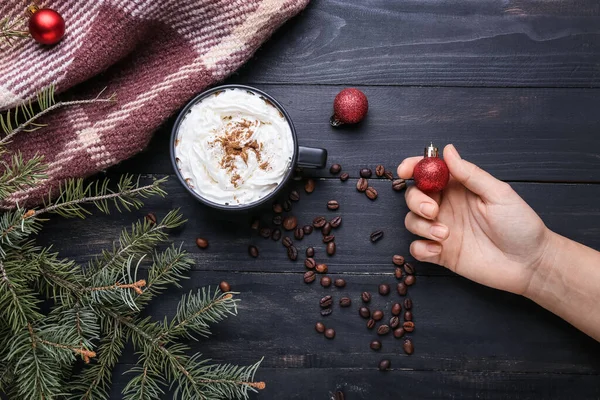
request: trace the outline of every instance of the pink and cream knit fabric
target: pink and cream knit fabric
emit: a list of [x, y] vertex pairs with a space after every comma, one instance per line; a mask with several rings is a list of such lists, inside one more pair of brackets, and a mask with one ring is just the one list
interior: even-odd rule
[[[43, 120], [48, 126], [35, 132], [19, 134], [10, 146], [12, 150], [20, 149], [25, 158], [42, 153], [49, 166], [49, 179], [41, 186], [21, 192], [9, 199], [12, 203], [37, 202], [63, 178], [88, 176], [115, 164], [144, 149], [155, 129], [167, 118], [203, 89], [220, 81], [241, 66], [278, 27], [305, 7], [309, 0], [57, 0], [42, 2], [40, 6], [55, 9], [64, 17], [67, 29], [65, 36], [59, 44], [51, 47], [39, 45], [32, 38], [19, 39], [13, 47], [0, 46], [0, 109], [7, 109], [21, 101], [32, 97], [37, 90], [54, 83], [62, 99], [84, 99], [93, 97], [106, 86], [106, 93], [117, 93], [117, 103], [78, 106], [60, 109]], [[1, 0], [0, 17], [23, 15], [25, 3], [21, 0]]]

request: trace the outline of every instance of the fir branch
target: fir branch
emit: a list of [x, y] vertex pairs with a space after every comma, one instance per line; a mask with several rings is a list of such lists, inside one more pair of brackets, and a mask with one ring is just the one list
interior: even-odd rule
[[41, 224], [37, 219], [29, 218], [24, 218], [25, 214], [22, 209], [17, 208], [17, 209], [4, 212], [0, 217], [0, 257], [4, 257], [9, 249], [19, 249], [22, 244], [26, 241], [29, 236], [39, 233], [41, 229]]
[[44, 156], [35, 156], [28, 161], [24, 161], [21, 152], [20, 151], [12, 155], [10, 162], [1, 161], [0, 166], [3, 171], [0, 177], [0, 200], [3, 200], [12, 194], [27, 187], [32, 187], [46, 177], [45, 172], [47, 166], [42, 163]]
[[13, 39], [18, 38], [23, 38], [29, 36], [29, 32], [20, 28], [20, 26], [24, 24], [25, 19], [20, 17], [12, 19], [10, 17], [6, 17], [0, 20], [0, 43], [5, 42], [11, 47]]

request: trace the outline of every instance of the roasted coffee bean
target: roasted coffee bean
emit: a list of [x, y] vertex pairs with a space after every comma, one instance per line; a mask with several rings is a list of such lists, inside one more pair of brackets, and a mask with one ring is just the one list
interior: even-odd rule
[[288, 247], [288, 248], [293, 245], [293, 242], [291, 238], [287, 236], [283, 238], [282, 241], [283, 246]]
[[376, 323], [376, 321], [372, 318], [367, 321], [367, 329], [373, 329], [375, 327]]
[[398, 278], [398, 280], [402, 279], [403, 274], [402, 273], [402, 269], [400, 267], [396, 267], [395, 269], [395, 273], [394, 274], [397, 280]]
[[407, 294], [408, 289], [404, 282], [401, 282], [397, 284], [397, 291], [399, 295], [404, 296]]
[[277, 226], [281, 225], [283, 221], [283, 217], [280, 215], [275, 215], [272, 220], [272, 223]]
[[249, 255], [255, 258], [257, 258], [259, 254], [258, 248], [256, 246], [252, 245], [250, 245], [248, 249]]
[[376, 176], [378, 177], [382, 177], [384, 175], [385, 171], [385, 167], [382, 165], [377, 165], [376, 170], [375, 168]]
[[338, 201], [334, 200], [329, 200], [327, 204], [327, 208], [330, 210], [335, 210], [339, 209], [339, 205]]
[[331, 232], [333, 227], [332, 226], [328, 221], [322, 228], [322, 234], [325, 236], [329, 235]]
[[400, 314], [402, 310], [402, 306], [398, 303], [396, 303], [392, 305], [391, 311], [392, 315], [396, 316], [400, 315]]
[[377, 310], [372, 313], [372, 319], [376, 320], [374, 321], [379, 321], [383, 319], [384, 314], [381, 310]]
[[379, 294], [385, 296], [389, 294], [390, 292], [390, 286], [387, 284], [380, 284], [378, 288]]
[[404, 307], [407, 311], [408, 310], [412, 309], [413, 303], [412, 305], [412, 300], [410, 298], [406, 298], [404, 301]]
[[399, 255], [394, 255], [392, 259], [393, 264], [397, 266], [401, 266], [404, 265], [405, 261], [405, 259], [403, 256]]
[[371, 301], [371, 295], [370, 293], [365, 291], [366, 292], [362, 292], [361, 297], [363, 302], [368, 303]]
[[411, 286], [415, 284], [416, 280], [416, 279], [415, 275], [408, 275], [404, 278], [404, 282], [407, 286]]
[[333, 174], [338, 174], [341, 170], [342, 168], [340, 164], [333, 164], [330, 168], [330, 173]]
[[373, 350], [377, 350], [381, 349], [381, 342], [377, 340], [372, 340], [370, 344], [370, 348]]
[[229, 292], [231, 289], [229, 283], [225, 281], [221, 281], [223, 282], [220, 282], [219, 287], [222, 292]]
[[403, 348], [404, 352], [408, 355], [410, 355], [414, 353], [414, 346], [411, 340], [410, 339], [406, 339], [403, 344]]
[[323, 333], [325, 330], [326, 329], [324, 324], [321, 322], [317, 322], [315, 326], [315, 330], [319, 333]]
[[258, 230], [260, 226], [260, 220], [257, 219], [253, 220], [253, 221], [251, 225], [251, 229], [254, 230]]
[[316, 275], [314, 271], [310, 270], [304, 274], [304, 282], [307, 283], [311, 283], [315, 281], [316, 277]]
[[335, 240], [335, 236], [333, 235], [328, 235], [323, 237], [323, 243], [329, 243], [334, 241]]
[[289, 231], [294, 230], [297, 226], [297, 218], [294, 216], [286, 216], [283, 221], [283, 228]]
[[313, 227], [317, 229], [321, 229], [327, 222], [327, 221], [324, 217], [320, 216], [317, 216], [313, 221]]
[[321, 286], [326, 287], [327, 287], [331, 286], [332, 280], [331, 282], [331, 278], [327, 276], [323, 276], [320, 281]]
[[414, 275], [415, 271], [415, 269], [413, 265], [409, 263], [405, 263], [404, 266], [404, 271], [405, 271], [407, 275]]
[[381, 360], [378, 367], [380, 371], [386, 371], [390, 369], [391, 365], [391, 364], [390, 360], [386, 359], [382, 359], [384, 360]]
[[325, 308], [327, 309], [322, 309], [320, 312], [321, 316], [329, 316], [333, 311], [333, 309], [331, 308]]
[[413, 317], [412, 312], [408, 310], [406, 312], [405, 310], [404, 316], [404, 320], [407, 321], [412, 321]]
[[405, 333], [404, 329], [401, 327], [396, 329], [393, 332], [394, 337], [397, 338], [401, 338]]
[[260, 236], [261, 236], [265, 239], [270, 237], [272, 233], [271, 229], [267, 227], [263, 227], [265, 228], [261, 228], [259, 232]]
[[281, 238], [282, 233], [280, 229], [274, 229], [272, 233], [271, 238], [272, 240], [277, 241]]
[[289, 259], [293, 261], [296, 261], [298, 256], [298, 252], [295, 246], [291, 245], [293, 246], [288, 247], [287, 250], [287, 254]]
[[370, 178], [372, 175], [372, 171], [368, 168], [362, 168], [360, 171], [360, 176], [363, 178]]
[[400, 321], [399, 317], [395, 316], [394, 316], [390, 318], [389, 325], [391, 329], [395, 329], [399, 327], [400, 323]]
[[306, 250], [306, 256], [309, 257], [314, 257], [315, 253], [315, 251], [313, 247], [308, 247]]
[[330, 224], [334, 229], [339, 227], [341, 225], [342, 221], [342, 217], [340, 216], [336, 216], [329, 222]]
[[350, 177], [348, 173], [342, 173], [340, 176], [340, 180], [343, 182], [347, 181], [349, 178]]
[[361, 317], [366, 319], [370, 317], [371, 314], [369, 308], [362, 306], [364, 307], [360, 307], [359, 312], [359, 314]]
[[285, 200], [282, 206], [284, 211], [288, 212], [291, 211], [292, 207], [291, 201], [289, 200]]
[[325, 264], [318, 264], [315, 268], [317, 272], [323, 274], [323, 273], [327, 273], [328, 269], [328, 266]]
[[290, 192], [289, 196], [289, 200], [295, 202], [299, 201], [300, 197], [299, 193], [295, 190], [294, 190]]
[[357, 181], [356, 188], [359, 192], [364, 192], [367, 190], [368, 186], [368, 180], [364, 178], [361, 178]]
[[310, 257], [304, 261], [304, 264], [307, 269], [315, 269], [316, 265], [316, 263], [314, 259]]
[[337, 390], [334, 395], [334, 400], [345, 400], [345, 398], [344, 394], [341, 390]]
[[344, 279], [340, 278], [339, 278], [335, 280], [334, 285], [339, 288], [342, 288], [346, 286], [346, 281]]
[[302, 240], [304, 237], [304, 232], [302, 228], [301, 227], [297, 227], [294, 231], [294, 235], [295, 239], [300, 240]]
[[414, 331], [415, 327], [415, 326], [414, 322], [410, 321], [407, 321], [403, 322], [402, 326], [405, 331], [409, 333]]
[[384, 236], [384, 232], [380, 230], [375, 230], [377, 231], [372, 232], [370, 236], [370, 239], [372, 243], [379, 241]]
[[311, 225], [306, 225], [302, 228], [305, 235], [307, 235], [311, 234], [313, 231], [313, 226]]
[[392, 183], [392, 187], [394, 191], [400, 191], [406, 188], [406, 183], [404, 179], [394, 179]]
[[315, 182], [314, 180], [309, 178], [305, 184], [304, 188], [307, 194], [308, 192], [309, 194], [313, 192], [315, 188]]
[[387, 171], [387, 169], [384, 173], [384, 177], [390, 180], [391, 180], [395, 179], [393, 177], [393, 173], [391, 171]]
[[331, 328], [327, 328], [325, 332], [325, 337], [329, 339], [333, 339], [335, 336], [335, 330]]
[[148, 213], [145, 217], [145, 218], [150, 224], [155, 225], [157, 221], [156, 215], [153, 213]]
[[377, 334], [381, 336], [388, 334], [390, 332], [390, 328], [389, 326], [384, 324], [385, 325], [380, 325], [377, 330]]
[[197, 238], [196, 241], [197, 247], [199, 247], [201, 249], [206, 249], [209, 245], [208, 241], [206, 239], [202, 238]]
[[331, 295], [327, 295], [320, 300], [320, 307], [324, 308], [331, 307], [331, 306], [333, 303], [333, 299]]
[[273, 207], [272, 205], [273, 211], [277, 214], [279, 214], [283, 212], [283, 208], [281, 204], [276, 202], [277, 203], [273, 203]]
[[365, 193], [366, 193], [366, 196], [371, 200], [376, 200], [378, 196], [378, 193], [376, 189], [372, 187], [368, 187]]
[[342, 297], [339, 303], [341, 307], [347, 307], [351, 306], [351, 299], [347, 297]]
[[336, 245], [334, 241], [327, 243], [326, 249], [326, 253], [330, 256], [334, 255], [336, 251]]

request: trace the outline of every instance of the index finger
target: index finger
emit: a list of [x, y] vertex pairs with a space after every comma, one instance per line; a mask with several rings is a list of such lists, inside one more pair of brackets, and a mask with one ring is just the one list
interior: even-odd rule
[[416, 157], [411, 157], [404, 159], [397, 169], [398, 176], [403, 179], [409, 179], [413, 177], [413, 172], [414, 168], [419, 161], [424, 158], [421, 156], [414, 156]]

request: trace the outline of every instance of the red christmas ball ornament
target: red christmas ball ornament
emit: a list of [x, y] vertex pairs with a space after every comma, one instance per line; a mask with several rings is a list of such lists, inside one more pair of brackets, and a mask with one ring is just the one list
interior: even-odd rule
[[39, 9], [33, 5], [29, 10], [31, 14], [29, 21], [29, 31], [32, 37], [38, 42], [45, 45], [52, 45], [58, 43], [64, 35], [65, 31], [65, 21], [59, 13], [51, 9]]
[[442, 191], [449, 181], [449, 170], [446, 163], [442, 159], [438, 157], [438, 148], [437, 148], [432, 144], [425, 148], [424, 157], [421, 161], [418, 162], [413, 171], [413, 177], [416, 185], [421, 191], [430, 193]]
[[353, 88], [345, 88], [335, 97], [334, 104], [334, 115], [331, 117], [330, 122], [332, 126], [339, 126], [343, 124], [355, 124], [361, 121], [366, 115], [368, 111], [368, 100], [365, 94], [360, 90]]

